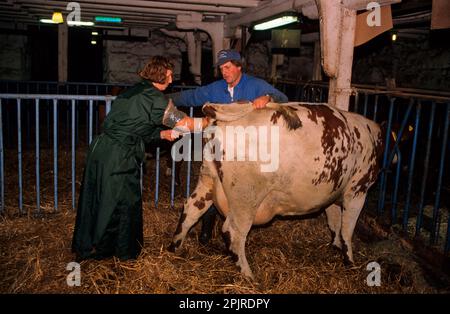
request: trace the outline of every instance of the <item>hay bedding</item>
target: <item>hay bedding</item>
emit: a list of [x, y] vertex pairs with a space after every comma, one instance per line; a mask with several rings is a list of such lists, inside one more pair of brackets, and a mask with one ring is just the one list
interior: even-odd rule
[[[144, 248], [139, 258], [135, 261], [122, 262], [113, 258], [101, 261], [90, 260], [81, 262], [81, 287], [69, 287], [66, 283], [66, 278], [70, 271], [66, 270], [67, 264], [75, 260], [70, 250], [75, 214], [71, 209], [70, 153], [59, 153], [59, 188], [60, 194], [59, 211], [53, 214], [52, 156], [49, 152], [41, 152], [41, 182], [45, 190], [41, 190], [43, 215], [36, 218], [33, 213], [35, 207], [34, 174], [34, 156], [30, 153], [24, 155], [24, 180], [27, 184], [24, 192], [25, 216], [17, 215], [17, 167], [14, 152], [7, 152], [5, 160], [6, 182], [6, 211], [0, 222], [0, 293], [150, 293], [154, 294], [181, 293], [250, 293], [254, 294], [297, 293], [421, 293], [450, 292], [448, 288], [436, 289], [425, 280], [423, 272], [411, 255], [393, 235], [383, 243], [366, 243], [354, 236], [354, 250], [356, 264], [352, 267], [344, 267], [340, 253], [329, 245], [331, 237], [323, 214], [311, 219], [277, 219], [267, 226], [252, 229], [247, 240], [247, 257], [257, 279], [253, 283], [242, 276], [227, 254], [219, 231], [223, 221], [219, 220], [216, 226], [213, 239], [209, 245], [201, 246], [197, 240], [200, 225], [195, 226], [188, 236], [182, 249], [176, 254], [168, 253], [166, 248], [176, 227], [183, 202], [184, 182], [182, 191], [178, 190], [174, 209], [169, 208], [169, 179], [161, 175], [160, 202], [156, 209], [151, 198], [155, 189], [147, 183], [154, 178], [154, 166], [146, 172], [144, 199]], [[367, 264], [373, 261], [380, 261], [382, 269], [381, 287], [370, 287], [366, 284]], [[77, 152], [77, 193], [79, 188], [84, 157], [83, 153]], [[199, 164], [195, 163], [192, 183], [194, 188], [197, 177]]]

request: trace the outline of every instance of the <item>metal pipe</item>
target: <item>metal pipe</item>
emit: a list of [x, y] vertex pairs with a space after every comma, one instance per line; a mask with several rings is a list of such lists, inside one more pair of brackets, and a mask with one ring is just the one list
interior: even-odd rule
[[[108, 100], [107, 98], [106, 103], [106, 115], [110, 112], [111, 108], [111, 100]], [[108, 95], [107, 97], [109, 97]]]
[[30, 147], [30, 136], [31, 138], [30, 131], [31, 125], [30, 116], [30, 112], [27, 105], [26, 107], [25, 105], [25, 110], [27, 123], [26, 128], [26, 149], [29, 149]]
[[368, 94], [365, 94], [364, 105], [364, 109], [363, 114], [366, 118], [367, 117], [368, 101]]
[[424, 167], [424, 172], [422, 176], [422, 183], [420, 195], [420, 199], [418, 209], [418, 213], [417, 217], [416, 224], [415, 236], [418, 236], [420, 232], [422, 226], [423, 212], [424, 201], [428, 175], [429, 163], [431, 149], [431, 145], [433, 129], [435, 112], [436, 104], [434, 101], [432, 104], [429, 123], [428, 126], [428, 134], [427, 141], [426, 154], [423, 167]]
[[401, 126], [397, 135], [397, 139], [394, 143], [393, 149], [389, 155], [388, 164], [389, 165], [391, 164], [396, 151], [400, 144], [403, 133], [406, 127], [409, 117], [412, 108], [414, 103], [414, 99], [411, 99], [401, 125]]
[[[12, 146], [11, 141], [12, 136], [10, 134], [10, 119], [9, 115], [8, 106], [6, 103], [5, 108], [5, 121], [6, 127], [4, 136], [6, 139], [6, 143], [3, 144], [7, 147], [11, 147]], [[3, 132], [3, 128], [2, 127], [2, 132]], [[0, 100], [1, 102], [1, 98]], [[3, 137], [3, 133], [2, 134]]]
[[174, 149], [175, 151], [175, 145], [172, 145], [171, 151], [172, 161], [171, 183], [171, 193], [170, 204], [171, 208], [174, 208], [175, 186], [176, 166], [175, 159], [172, 157], [176, 155], [175, 154]]
[[36, 125], [35, 130], [35, 142], [36, 140], [35, 150], [36, 158], [35, 156], [36, 168], [36, 198], [37, 214], [41, 214], [40, 201], [40, 147], [39, 118], [39, 99], [35, 99], [35, 115], [36, 113], [35, 122]]
[[47, 121], [47, 146], [50, 147], [50, 106], [48, 101], [45, 103], [47, 104], [46, 108], [47, 118], [46, 123]]
[[54, 167], [53, 172], [54, 170], [54, 210], [57, 211], [58, 209], [58, 190], [57, 186], [58, 180], [57, 175], [58, 177], [58, 155], [57, 148], [58, 150], [57, 144], [58, 146], [57, 129], [58, 124], [57, 115], [57, 104], [58, 100], [54, 98], [53, 103], [53, 141]]
[[160, 147], [157, 147], [156, 150], [156, 168], [155, 175], [156, 173], [155, 184], [155, 206], [157, 209], [158, 204], [159, 192], [159, 179], [160, 161]]
[[[190, 187], [191, 167], [191, 159], [192, 153], [191, 155], [192, 145], [192, 134], [186, 135], [189, 136], [188, 147], [188, 154], [185, 154], [189, 156], [187, 163], [187, 169], [186, 188], [186, 198], [188, 198], [190, 194]], [[193, 107], [190, 107], [190, 113], [189, 115], [192, 119], [193, 115]]]
[[89, 147], [90, 141], [90, 131], [89, 126], [90, 128], [89, 121], [89, 106], [86, 106], [86, 121], [85, 119], [86, 123], [86, 141]]
[[385, 141], [385, 149], [383, 159], [383, 168], [381, 173], [380, 184], [380, 193], [378, 205], [378, 214], [381, 214], [384, 207], [385, 200], [386, 186], [387, 169], [388, 165], [387, 161], [388, 159], [388, 154], [390, 141], [393, 113], [395, 98], [391, 98], [390, 103], [388, 123]]
[[17, 99], [17, 120], [18, 138], [17, 137], [18, 144], [18, 169], [19, 175], [18, 179], [19, 189], [19, 214], [23, 215], [22, 192], [23, 189], [22, 184], [22, 143], [21, 139], [22, 135], [21, 124], [21, 99]]
[[450, 103], [447, 103], [447, 110], [445, 120], [445, 124], [443, 134], [443, 138], [441, 146], [442, 148], [441, 152], [439, 170], [437, 186], [435, 201], [433, 212], [433, 222], [430, 240], [430, 244], [436, 244], [438, 237], [439, 228], [438, 225], [438, 214], [440, 202], [440, 197], [442, 186], [443, 177], [445, 164], [446, 164], [445, 159], [448, 141], [449, 126], [450, 118]]
[[401, 169], [401, 165], [402, 159], [400, 150], [397, 146], [397, 160], [396, 175], [395, 179], [393, 196], [392, 205], [391, 218], [392, 224], [396, 224], [397, 222], [397, 202], [399, 183]]
[[409, 211], [411, 200], [412, 187], [413, 181], [414, 168], [415, 164], [416, 152], [418, 136], [421, 111], [421, 102], [419, 101], [417, 105], [416, 114], [415, 126], [414, 135], [413, 146], [410, 160], [408, 180], [407, 189], [406, 203], [404, 208], [403, 217], [403, 229], [406, 233], [408, 224]]
[[0, 210], [0, 214], [3, 214], [5, 209], [4, 202], [4, 191], [5, 187], [4, 182], [4, 153], [3, 132], [3, 126], [2, 105], [2, 99], [0, 99], [0, 181], [1, 179], [0, 188], [0, 193], [1, 201]]
[[379, 95], [375, 95], [374, 111], [373, 117], [373, 121], [377, 122], [376, 121], [378, 108]]
[[75, 202], [76, 192], [76, 188], [75, 184], [76, 180], [75, 181], [76, 175], [76, 126], [75, 122], [76, 114], [76, 105], [75, 100], [72, 100], [71, 117], [71, 130], [72, 128], [71, 137], [71, 146], [72, 154], [71, 158], [72, 180], [72, 209], [75, 210], [76, 206], [76, 200]]
[[89, 100], [89, 114], [88, 112], [89, 120], [88, 118], [89, 124], [89, 128], [88, 126], [89, 132], [89, 145], [92, 141], [93, 133], [93, 100]]

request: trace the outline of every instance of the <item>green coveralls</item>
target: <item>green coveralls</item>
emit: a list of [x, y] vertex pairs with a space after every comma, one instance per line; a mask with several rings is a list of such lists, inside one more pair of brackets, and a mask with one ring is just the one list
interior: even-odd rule
[[104, 131], [90, 145], [79, 198], [77, 214], [72, 246], [72, 251], [76, 253], [79, 261], [88, 258], [100, 259], [109, 257], [114, 255], [123, 260], [136, 258], [140, 254], [143, 241], [142, 201], [140, 183], [140, 168], [145, 154], [144, 143], [160, 137], [163, 115], [168, 103], [164, 95], [147, 81], [142, 81], [117, 97], [113, 103], [112, 108], [105, 120], [103, 127]]

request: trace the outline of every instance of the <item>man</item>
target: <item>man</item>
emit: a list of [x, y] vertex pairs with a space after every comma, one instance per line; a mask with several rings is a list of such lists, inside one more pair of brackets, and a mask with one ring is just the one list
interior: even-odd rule
[[[175, 106], [203, 106], [206, 102], [223, 104], [228, 103], [244, 101], [252, 101], [254, 108], [260, 109], [264, 108], [268, 102], [288, 102], [287, 96], [263, 80], [246, 74], [242, 72], [243, 65], [239, 52], [232, 50], [223, 50], [218, 53], [218, 60], [217, 65], [220, 69], [223, 79], [219, 80], [208, 85], [185, 91], [172, 95]], [[212, 205], [202, 218], [202, 228], [199, 240], [204, 245], [208, 243], [211, 237], [217, 211]]]

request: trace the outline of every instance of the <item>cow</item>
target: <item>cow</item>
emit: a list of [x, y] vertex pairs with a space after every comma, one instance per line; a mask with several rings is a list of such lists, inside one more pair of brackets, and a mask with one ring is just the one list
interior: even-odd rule
[[[227, 248], [243, 275], [254, 278], [245, 255], [245, 243], [247, 235], [252, 226], [266, 224], [277, 215], [285, 216], [310, 214], [325, 209], [328, 224], [332, 234], [332, 244], [343, 252], [345, 263], [353, 263], [352, 236], [358, 218], [365, 201], [368, 190], [376, 180], [379, 173], [384, 146], [384, 135], [379, 125], [358, 114], [339, 110], [326, 104], [290, 103], [283, 104], [269, 103], [265, 109], [253, 109], [251, 103], [226, 105], [210, 104], [203, 105], [203, 112], [210, 120], [210, 124], [216, 128], [216, 133], [210, 131], [210, 138], [203, 151], [216, 154], [219, 149], [222, 154], [221, 160], [204, 158], [196, 188], [184, 204], [184, 208], [171, 243], [168, 249], [173, 252], [181, 246], [189, 230], [213, 203], [226, 218], [222, 227], [222, 232]], [[245, 154], [246, 159], [239, 161], [234, 158], [225, 158], [227, 146], [234, 138], [226, 137], [219, 140], [216, 135], [218, 130], [225, 134], [227, 127], [251, 126], [257, 129], [261, 127], [278, 128], [278, 144], [269, 139], [270, 148], [279, 146], [279, 166], [271, 171], [263, 170], [261, 161], [249, 161], [250, 148]], [[248, 133], [244, 144], [249, 145], [253, 141]]]

